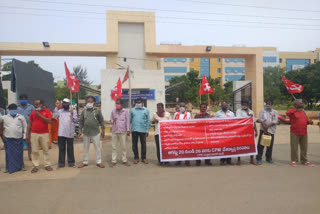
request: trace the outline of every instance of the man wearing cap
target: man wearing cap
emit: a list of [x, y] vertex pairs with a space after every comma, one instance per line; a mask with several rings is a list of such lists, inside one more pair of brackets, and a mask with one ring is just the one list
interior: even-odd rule
[[68, 166], [71, 167], [75, 167], [74, 149], [73, 144], [75, 129], [75, 124], [78, 123], [78, 119], [77, 112], [73, 110], [72, 106], [70, 106], [70, 101], [68, 98], [64, 98], [62, 102], [62, 107], [61, 109], [55, 108], [54, 111], [54, 117], [58, 119], [59, 119], [58, 137], [59, 157], [58, 164], [58, 168], [63, 168], [65, 165], [66, 147], [67, 149], [67, 156]]

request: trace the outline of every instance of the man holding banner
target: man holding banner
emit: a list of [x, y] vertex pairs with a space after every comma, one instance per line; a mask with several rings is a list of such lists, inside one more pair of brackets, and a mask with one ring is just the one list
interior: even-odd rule
[[[253, 122], [255, 120], [253, 111], [249, 108], [249, 101], [247, 100], [242, 100], [241, 103], [241, 108], [236, 111], [236, 117], [251, 117], [253, 118]], [[250, 157], [250, 163], [254, 165], [257, 165], [256, 160], [255, 162], [254, 157], [252, 154]], [[256, 138], [258, 135], [258, 134], [255, 122], [254, 122], [254, 126], [255, 136]], [[237, 165], [241, 165], [241, 159], [242, 158], [238, 157]]]
[[[222, 101], [221, 104], [221, 111], [220, 109], [217, 113], [216, 111], [216, 116], [214, 117], [219, 118], [228, 118], [235, 117], [234, 113], [228, 109], [228, 103], [226, 101]], [[232, 163], [231, 158], [221, 158], [220, 161], [220, 165], [224, 165], [226, 162], [228, 165], [232, 165]]]

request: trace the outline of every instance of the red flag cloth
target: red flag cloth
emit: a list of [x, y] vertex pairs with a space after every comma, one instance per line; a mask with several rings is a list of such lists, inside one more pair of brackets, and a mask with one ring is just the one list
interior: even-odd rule
[[129, 79], [129, 67], [128, 67], [125, 75], [122, 81], [122, 84], [127, 80]]
[[117, 84], [114, 88], [111, 93], [111, 98], [115, 101], [119, 98], [123, 97], [122, 96], [122, 86], [120, 78], [119, 77]]
[[64, 62], [65, 69], [67, 82], [68, 88], [69, 91], [74, 92], [78, 92], [80, 84], [79, 80], [71, 73], [70, 72], [67, 66], [66, 62]]
[[214, 93], [214, 92], [211, 87], [207, 80], [205, 75], [203, 75], [203, 77], [201, 85], [199, 91], [199, 95], [204, 95], [202, 94], [210, 93], [210, 94]]
[[283, 82], [285, 85], [287, 89], [289, 94], [300, 93], [303, 91], [304, 87], [303, 85], [298, 84], [294, 83], [287, 79], [283, 77], [281, 77]]

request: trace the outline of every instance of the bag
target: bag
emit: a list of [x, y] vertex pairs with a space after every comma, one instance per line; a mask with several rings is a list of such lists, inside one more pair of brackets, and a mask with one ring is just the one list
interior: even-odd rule
[[260, 144], [263, 146], [269, 147], [271, 143], [272, 137], [271, 135], [267, 135], [263, 134], [261, 138], [261, 140]]

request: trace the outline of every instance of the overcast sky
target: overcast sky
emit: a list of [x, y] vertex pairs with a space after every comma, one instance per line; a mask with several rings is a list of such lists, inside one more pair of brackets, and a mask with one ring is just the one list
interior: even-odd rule
[[[157, 43], [164, 42], [180, 42], [184, 45], [205, 45], [228, 46], [236, 45], [255, 46], [272, 46], [277, 47], [279, 51], [309, 51], [320, 47], [320, 0], [314, 0], [303, 1], [299, 0], [173, 0], [89, 0], [0, 0], [0, 42], [40, 42], [45, 41], [59, 43], [106, 43], [106, 25], [105, 14], [106, 10], [143, 11], [151, 11], [156, 13], [156, 31]], [[69, 69], [77, 65], [87, 68], [90, 79], [96, 84], [100, 84], [100, 70], [106, 67], [105, 58], [85, 57], [14, 57], [23, 61], [35, 60], [44, 69], [53, 73], [56, 80], [61, 80], [65, 77], [63, 62], [67, 62]], [[9, 55], [2, 58], [13, 58]]]

